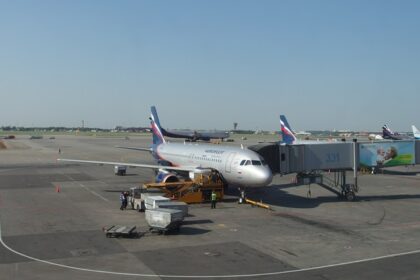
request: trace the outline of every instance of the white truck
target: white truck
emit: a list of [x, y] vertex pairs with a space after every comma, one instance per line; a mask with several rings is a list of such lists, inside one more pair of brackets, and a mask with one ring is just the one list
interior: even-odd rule
[[140, 212], [144, 211], [146, 208], [145, 204], [145, 200], [150, 196], [159, 196], [163, 195], [163, 193], [149, 190], [146, 190], [139, 187], [131, 187], [127, 199], [128, 204], [130, 204], [132, 208]]

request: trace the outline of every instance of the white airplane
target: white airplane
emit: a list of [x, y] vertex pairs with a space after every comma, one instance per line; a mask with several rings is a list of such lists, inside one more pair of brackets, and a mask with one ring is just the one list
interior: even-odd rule
[[376, 134], [372, 133], [368, 135], [368, 139], [371, 140], [384, 140], [383, 136], [382, 136], [378, 134]]
[[88, 160], [70, 159], [57, 159], [61, 161], [98, 164], [131, 166], [155, 169], [159, 170], [157, 178], [162, 182], [176, 181], [179, 175], [184, 175], [189, 172], [194, 171], [198, 172], [204, 169], [210, 169], [218, 172], [226, 184], [244, 188], [249, 186], [260, 187], [266, 186], [271, 183], [273, 175], [269, 167], [260, 155], [246, 148], [206, 144], [178, 143], [172, 143], [166, 142], [163, 136], [155, 110], [152, 110], [151, 119], [150, 117], [153, 136], [153, 144], [150, 149], [142, 148], [126, 147], [129, 149], [151, 151], [154, 158], [158, 161], [158, 165], [141, 164], [122, 162], [109, 162]]
[[412, 130], [414, 137], [416, 140], [420, 140], [420, 131], [415, 127], [417, 126], [412, 125]]

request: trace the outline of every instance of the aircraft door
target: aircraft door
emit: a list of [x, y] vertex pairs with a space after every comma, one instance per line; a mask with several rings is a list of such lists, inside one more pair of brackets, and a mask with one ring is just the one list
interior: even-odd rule
[[289, 174], [290, 169], [289, 162], [290, 162], [289, 155], [289, 146], [279, 146], [280, 159], [279, 164], [280, 165], [279, 172], [282, 174]]
[[235, 157], [236, 153], [230, 153], [227, 157], [225, 165], [225, 170], [227, 173], [231, 173], [232, 169], [232, 164]]

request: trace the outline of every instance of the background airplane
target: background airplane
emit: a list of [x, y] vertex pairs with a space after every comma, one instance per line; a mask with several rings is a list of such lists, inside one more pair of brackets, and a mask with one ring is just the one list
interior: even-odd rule
[[[368, 139], [371, 140], [408, 140], [413, 138], [410, 136], [393, 132], [386, 124], [382, 127], [382, 135], [376, 134], [369, 134]], [[414, 130], [413, 128], [413, 132], [414, 134]]]
[[389, 129], [387, 125], [384, 125], [382, 128], [382, 138], [385, 139], [396, 140], [400, 140], [413, 139], [407, 135], [403, 135], [398, 133], [393, 132], [391, 129]]
[[417, 126], [412, 125], [412, 131], [415, 139], [420, 140], [420, 131], [415, 127]]
[[384, 140], [384, 138], [382, 137], [383, 136], [378, 134], [372, 133], [368, 135], [368, 139], [371, 140]]
[[207, 169], [217, 171], [221, 176], [225, 183], [229, 185], [234, 185], [243, 188], [248, 186], [261, 187], [266, 186], [271, 183], [273, 176], [269, 167], [264, 161], [260, 155], [248, 149], [239, 147], [206, 144], [170, 143], [165, 141], [156, 112], [152, 106], [151, 125], [153, 136], [153, 143], [151, 148], [137, 148], [131, 147], [128, 149], [146, 150], [151, 151], [153, 156], [157, 161], [159, 165], [129, 163], [125, 162], [113, 162], [70, 159], [57, 159], [61, 161], [98, 164], [131, 166], [136, 167], [150, 168], [159, 170], [157, 178], [162, 182], [172, 182], [177, 181], [180, 176], [187, 177], [189, 172], [198, 172]]
[[151, 107], [152, 112], [155, 116], [155, 122], [161, 127], [161, 131], [164, 136], [174, 138], [181, 138], [188, 139], [192, 141], [202, 140], [203, 141], [209, 141], [212, 139], [218, 139], [222, 140], [229, 137], [229, 133], [224, 131], [205, 131], [177, 130], [166, 130], [162, 128], [158, 117], [157, 111], [155, 106]]

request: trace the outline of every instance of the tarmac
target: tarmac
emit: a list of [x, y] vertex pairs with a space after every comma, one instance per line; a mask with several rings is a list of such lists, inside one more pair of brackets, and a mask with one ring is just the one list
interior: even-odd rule
[[[28, 136], [20, 136], [14, 140], [3, 140], [7, 148], [0, 151], [0, 279], [200, 279], [420, 279], [420, 166], [399, 167], [387, 170], [379, 174], [359, 174], [359, 191], [355, 202], [346, 202], [318, 185], [296, 186], [293, 182], [293, 174], [285, 176], [275, 175], [272, 185], [262, 188], [249, 188], [246, 193], [249, 198], [270, 204], [272, 211], [237, 203], [238, 191], [234, 188], [229, 189], [226, 201], [217, 203], [217, 209], [211, 209], [209, 204], [190, 205], [189, 214], [178, 234], [159, 235], [150, 233], [143, 214], [135, 210], [119, 210], [119, 192], [152, 180], [154, 173], [150, 169], [129, 168], [126, 176], [114, 176], [112, 166], [105, 166], [56, 162], [57, 157], [65, 158], [154, 163], [151, 155], [146, 152], [119, 149], [114, 146], [148, 147], [151, 136], [139, 136], [128, 139], [115, 137], [57, 136], [53, 139], [46, 138], [30, 140]], [[102, 227], [116, 224], [136, 225], [138, 230], [146, 233], [138, 238], [106, 238]]]

